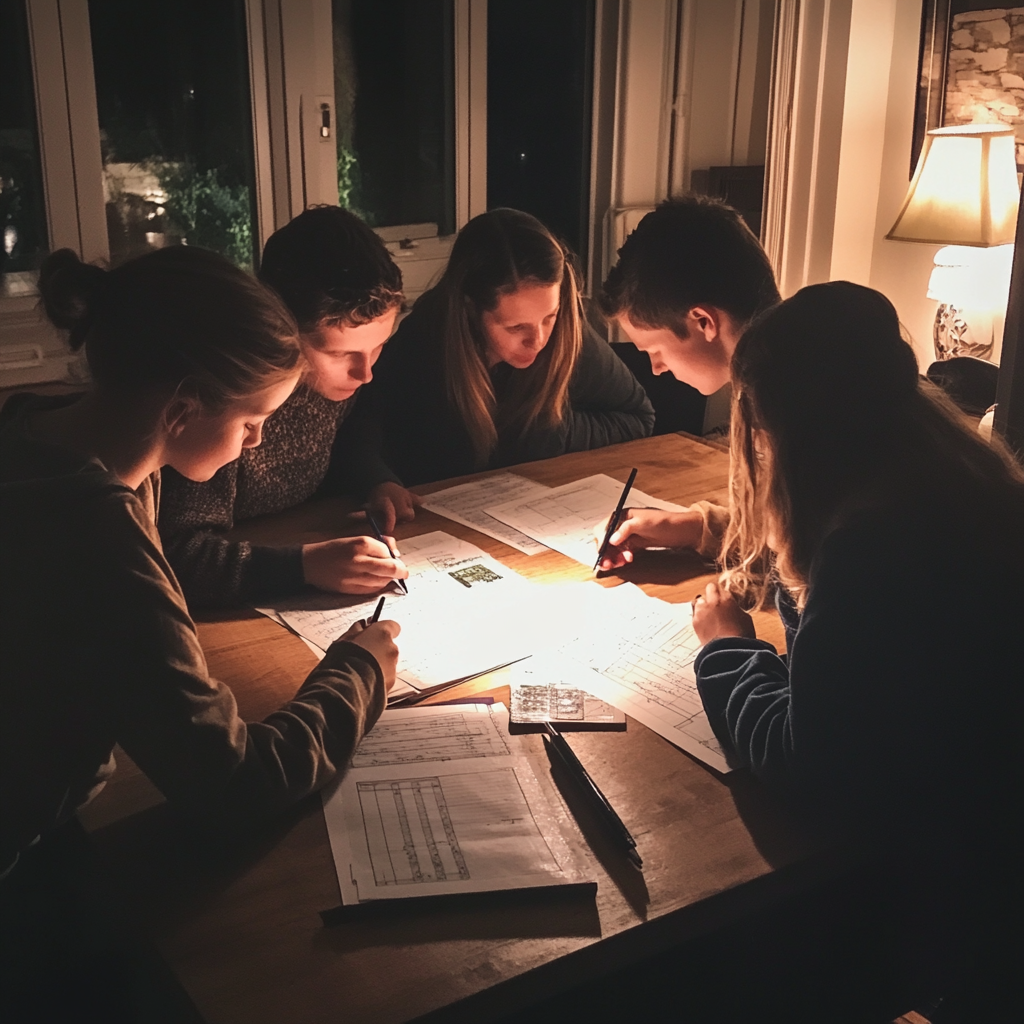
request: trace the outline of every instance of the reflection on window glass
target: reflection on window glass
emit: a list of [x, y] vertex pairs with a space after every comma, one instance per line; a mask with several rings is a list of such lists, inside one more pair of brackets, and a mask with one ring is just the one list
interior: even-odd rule
[[108, 233], [112, 262], [167, 245], [192, 244], [219, 251], [241, 266], [252, 267], [254, 256], [254, 167], [244, 0], [89, 0], [89, 6], [103, 162]]
[[339, 202], [376, 226], [434, 223], [443, 235], [454, 231], [453, 48], [453, 0], [333, 0], [335, 92], [337, 119]]
[[48, 241], [39, 152], [33, 81], [24, 0], [0, 0], [0, 295], [13, 296], [35, 293], [35, 272], [47, 250]]

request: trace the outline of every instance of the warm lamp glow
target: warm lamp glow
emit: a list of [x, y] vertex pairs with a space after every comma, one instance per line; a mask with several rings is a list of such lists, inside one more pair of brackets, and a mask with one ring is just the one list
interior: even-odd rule
[[927, 132], [923, 150], [901, 211], [887, 237], [895, 240], [984, 247], [1004, 245], [1014, 242], [1019, 196], [1016, 168], [1014, 130], [1009, 126], [972, 124], [939, 129]]
[[1012, 266], [1014, 247], [1008, 245], [987, 248], [947, 246], [936, 252], [926, 297], [964, 309], [992, 312], [1000, 312], [1006, 309]]

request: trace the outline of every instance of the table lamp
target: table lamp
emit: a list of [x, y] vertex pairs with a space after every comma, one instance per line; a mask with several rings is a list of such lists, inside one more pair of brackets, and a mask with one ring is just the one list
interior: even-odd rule
[[[937, 360], [966, 355], [988, 358], [994, 347], [993, 318], [1006, 311], [1019, 197], [1013, 128], [1003, 125], [971, 124], [928, 131], [917, 167], [898, 217], [886, 238], [943, 245], [936, 255], [927, 295], [940, 301], [932, 330]], [[979, 314], [973, 331], [964, 314], [965, 309]]]

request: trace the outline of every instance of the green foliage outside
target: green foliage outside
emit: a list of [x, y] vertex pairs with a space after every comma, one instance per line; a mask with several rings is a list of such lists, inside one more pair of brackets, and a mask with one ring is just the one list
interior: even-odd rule
[[165, 203], [168, 219], [180, 229], [188, 243], [220, 252], [242, 268], [252, 271], [253, 263], [253, 228], [250, 190], [246, 185], [222, 185], [217, 169], [198, 171], [189, 162], [181, 164], [154, 162], [152, 168], [167, 196]]
[[338, 157], [337, 161], [339, 206], [349, 210], [358, 216], [371, 226], [376, 226], [376, 220], [371, 212], [362, 209], [359, 204], [361, 188], [361, 178], [356, 153], [339, 141], [337, 149]]

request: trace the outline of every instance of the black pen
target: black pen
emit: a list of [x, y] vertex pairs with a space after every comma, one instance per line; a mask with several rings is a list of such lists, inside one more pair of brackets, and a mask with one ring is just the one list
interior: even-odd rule
[[545, 722], [546, 733], [544, 738], [555, 751], [566, 768], [589, 797], [623, 847], [629, 861], [637, 870], [642, 870], [643, 862], [636, 849], [636, 842], [607, 799], [594, 782], [565, 739], [549, 722]]
[[376, 606], [372, 616], [369, 620], [370, 624], [378, 622], [385, 602], [385, 597], [381, 596]]
[[637, 468], [633, 468], [620, 496], [617, 506], [611, 517], [602, 543], [599, 549], [597, 559], [594, 566], [596, 572], [606, 552], [609, 541], [617, 526], [630, 490], [637, 474]]
[[[391, 546], [386, 542], [382, 533], [371, 512], [367, 511], [367, 519], [377, 539], [386, 546], [392, 558], [397, 560], [397, 556]], [[408, 595], [408, 588], [404, 580], [400, 579], [395, 581], [404, 593]]]

